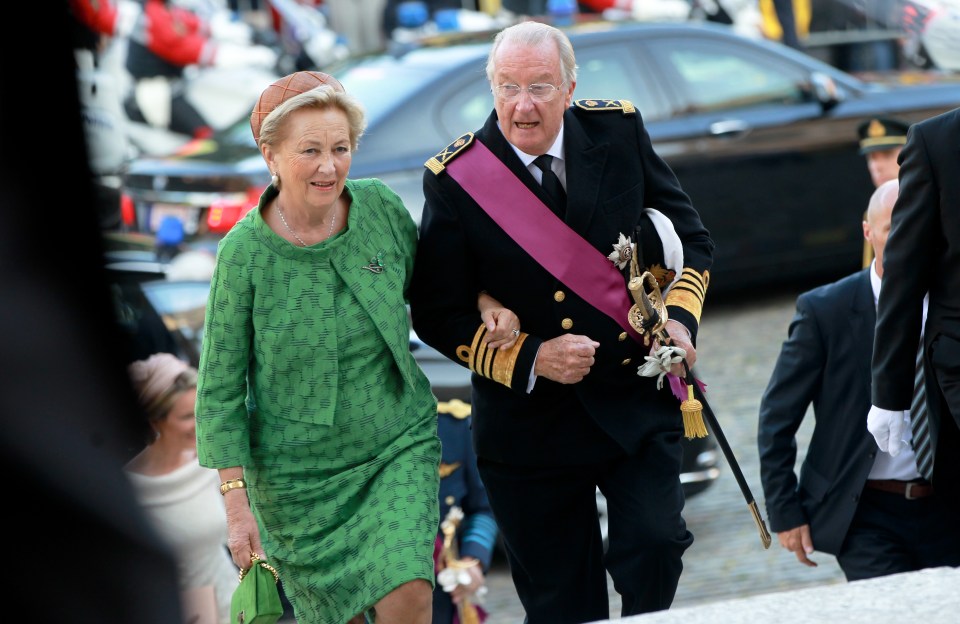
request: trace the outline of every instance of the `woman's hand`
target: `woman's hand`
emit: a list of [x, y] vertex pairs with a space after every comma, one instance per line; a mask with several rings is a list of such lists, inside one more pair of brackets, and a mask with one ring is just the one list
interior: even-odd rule
[[241, 489], [235, 489], [224, 494], [226, 506], [228, 537], [227, 544], [235, 564], [240, 568], [245, 570], [251, 568], [251, 553], [256, 552], [261, 559], [267, 559], [261, 544], [258, 525], [250, 507], [245, 490]]
[[520, 333], [520, 325], [519, 318], [510, 310], [502, 306], [500, 302], [485, 292], [481, 292], [478, 296], [478, 308], [480, 312], [481, 318], [487, 329], [487, 333], [483, 340], [490, 348], [508, 349], [514, 346]]

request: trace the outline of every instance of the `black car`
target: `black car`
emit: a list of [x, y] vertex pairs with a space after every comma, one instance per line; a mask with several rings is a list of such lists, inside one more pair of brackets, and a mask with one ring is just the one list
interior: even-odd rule
[[[657, 151], [671, 165], [717, 244], [710, 290], [713, 294], [813, 278], [834, 278], [860, 267], [862, 245], [861, 217], [873, 188], [857, 143], [857, 124], [872, 115], [896, 116], [913, 123], [960, 105], [960, 74], [930, 73], [866, 82], [780, 44], [741, 37], [725, 26], [709, 23], [622, 23], [601, 21], [579, 23], [567, 31], [575, 48], [579, 67], [575, 98], [629, 99], [640, 110]], [[356, 58], [328, 69], [367, 107], [368, 128], [353, 159], [350, 177], [378, 177], [398, 192], [417, 221], [423, 208], [422, 179], [424, 162], [461, 133], [479, 128], [494, 105], [484, 70], [491, 35], [472, 35], [408, 46], [404, 51]], [[124, 184], [133, 199], [141, 227], [148, 228], [163, 215], [177, 214], [189, 221], [187, 231], [197, 235], [222, 233], [253, 205], [270, 178], [245, 119], [205, 143], [192, 145], [182, 156], [134, 161]]]

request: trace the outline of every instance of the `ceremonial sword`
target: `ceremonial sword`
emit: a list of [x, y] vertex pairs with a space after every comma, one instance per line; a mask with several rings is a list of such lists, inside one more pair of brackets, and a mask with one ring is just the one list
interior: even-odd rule
[[[639, 332], [653, 336], [662, 345], [669, 345], [672, 341], [665, 328], [666, 316], [666, 309], [655, 278], [648, 271], [637, 276], [639, 263], [637, 259], [640, 237], [637, 231], [634, 245], [630, 279], [628, 287], [636, 303], [630, 310], [631, 317], [637, 314], [641, 317], [638, 323], [631, 322]], [[717, 439], [718, 444], [738, 484], [759, 532], [761, 541], [765, 550], [771, 545], [772, 539], [748, 484], [716, 417], [703, 392], [693, 375], [685, 358], [681, 360], [685, 375], [684, 381], [691, 397], [696, 397], [696, 403]], [[653, 302], [646, 289], [648, 285], [652, 288]], [[682, 406], [681, 411], [687, 411], [686, 406]]]

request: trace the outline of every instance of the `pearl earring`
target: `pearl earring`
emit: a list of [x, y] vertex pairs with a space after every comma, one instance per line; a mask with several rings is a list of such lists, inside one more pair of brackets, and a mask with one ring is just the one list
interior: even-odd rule
[[271, 178], [271, 183], [275, 190], [279, 190], [280, 188], [280, 179], [277, 173], [273, 171]]

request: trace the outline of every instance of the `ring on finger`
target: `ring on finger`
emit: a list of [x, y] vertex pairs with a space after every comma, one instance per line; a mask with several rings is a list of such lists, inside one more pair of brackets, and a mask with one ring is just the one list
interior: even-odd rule
[[516, 328], [512, 329], [512, 332], [515, 337], [518, 337], [520, 333], [520, 330]]

